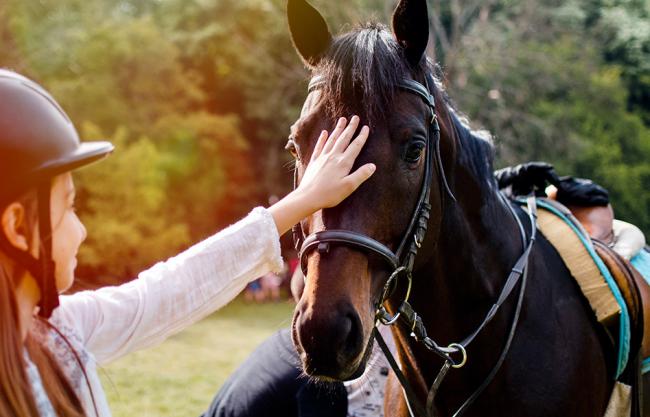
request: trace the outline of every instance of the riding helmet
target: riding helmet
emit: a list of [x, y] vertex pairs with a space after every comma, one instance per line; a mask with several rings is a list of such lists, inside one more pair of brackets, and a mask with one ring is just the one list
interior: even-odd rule
[[26, 252], [19, 250], [9, 243], [4, 233], [0, 232], [0, 248], [16, 262], [28, 270], [35, 277], [41, 291], [40, 314], [47, 318], [58, 304], [58, 297], [54, 275], [54, 264], [51, 258], [51, 237], [50, 200], [51, 181], [53, 177], [91, 163], [108, 155], [114, 148], [109, 142], [80, 142], [78, 134], [70, 119], [52, 96], [36, 83], [23, 76], [11, 71], [0, 69], [0, 212], [9, 203], [31, 189], [36, 189], [38, 194], [40, 247], [38, 260]]

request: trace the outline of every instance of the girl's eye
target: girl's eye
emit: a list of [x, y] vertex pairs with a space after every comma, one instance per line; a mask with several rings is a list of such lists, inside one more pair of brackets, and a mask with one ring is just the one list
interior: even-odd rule
[[404, 160], [409, 163], [413, 164], [419, 161], [425, 148], [425, 143], [422, 141], [415, 141], [410, 143], [407, 148], [404, 154]]
[[289, 139], [289, 140], [286, 145], [285, 148], [295, 159], [298, 159], [298, 155], [297, 146], [293, 139]]

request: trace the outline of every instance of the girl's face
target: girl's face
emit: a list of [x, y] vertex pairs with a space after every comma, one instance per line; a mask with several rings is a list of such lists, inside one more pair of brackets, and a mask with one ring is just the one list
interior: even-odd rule
[[52, 257], [56, 266], [55, 273], [57, 290], [61, 293], [69, 289], [74, 280], [74, 273], [77, 263], [76, 255], [80, 246], [87, 236], [86, 230], [75, 212], [75, 189], [71, 173], [66, 173], [56, 177], [53, 181], [51, 199], [52, 243]]

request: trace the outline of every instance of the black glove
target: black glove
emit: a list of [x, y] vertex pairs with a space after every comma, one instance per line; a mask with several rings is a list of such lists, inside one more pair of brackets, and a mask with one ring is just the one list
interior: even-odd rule
[[544, 162], [529, 162], [527, 163], [518, 165], [514, 167], [509, 167], [496, 171], [494, 175], [497, 181], [499, 189], [502, 189], [511, 186], [513, 195], [527, 195], [534, 191], [538, 195], [545, 196], [544, 190], [549, 183], [557, 186], [560, 181], [560, 179], [554, 170], [553, 166]]
[[557, 197], [557, 201], [565, 205], [584, 206], [584, 207], [597, 206], [607, 206], [609, 203], [609, 195], [606, 189], [590, 180], [586, 179], [570, 177], [562, 177], [556, 187], [558, 188]]

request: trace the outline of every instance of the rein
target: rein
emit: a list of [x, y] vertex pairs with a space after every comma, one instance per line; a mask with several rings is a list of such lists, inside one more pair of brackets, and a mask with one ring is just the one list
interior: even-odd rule
[[[346, 245], [381, 258], [391, 267], [392, 271], [384, 287], [381, 299], [377, 305], [376, 324], [393, 325], [400, 319], [411, 329], [411, 336], [428, 349], [444, 359], [444, 363], [428, 392], [426, 407], [421, 404], [375, 326], [373, 335], [384, 353], [403, 388], [410, 414], [414, 416], [413, 407], [418, 416], [433, 417], [433, 404], [439, 387], [450, 369], [463, 367], [468, 359], [466, 349], [492, 319], [523, 276], [517, 307], [505, 346], [496, 364], [486, 379], [453, 416], [459, 416], [468, 408], [492, 380], [501, 366], [510, 347], [517, 326], [526, 284], [528, 260], [536, 237], [536, 203], [533, 195], [527, 199], [528, 213], [531, 224], [531, 236], [527, 243], [523, 225], [507, 200], [499, 193], [517, 222], [525, 250], [513, 267], [497, 300], [488, 312], [484, 320], [473, 333], [460, 343], [453, 343], [445, 347], [440, 346], [432, 339], [428, 337], [423, 321], [408, 302], [412, 283], [412, 272], [416, 255], [423, 242], [427, 230], [431, 208], [430, 197], [434, 166], [438, 173], [442, 192], [441, 204], [444, 208], [445, 193], [455, 202], [455, 198], [447, 182], [440, 152], [440, 129], [435, 109], [435, 99], [428, 86], [433, 82], [431, 74], [427, 74], [424, 85], [411, 79], [404, 79], [399, 82], [398, 88], [418, 96], [427, 104], [431, 114], [428, 129], [425, 167], [421, 190], [410, 222], [396, 252], [377, 240], [363, 234], [346, 230], [331, 230], [316, 232], [306, 237], [301, 222], [293, 226], [294, 245], [299, 252], [301, 267], [306, 278], [307, 272], [307, 259], [310, 253], [315, 250], [322, 254], [328, 253], [332, 244]], [[396, 289], [398, 280], [403, 275], [407, 280], [407, 292], [397, 312], [393, 316], [384, 308], [384, 303]], [[325, 81], [323, 77], [317, 76], [310, 81], [309, 92], [323, 88]], [[294, 171], [294, 189], [298, 184], [297, 167]], [[451, 355], [461, 354], [460, 360], [455, 360]]]

